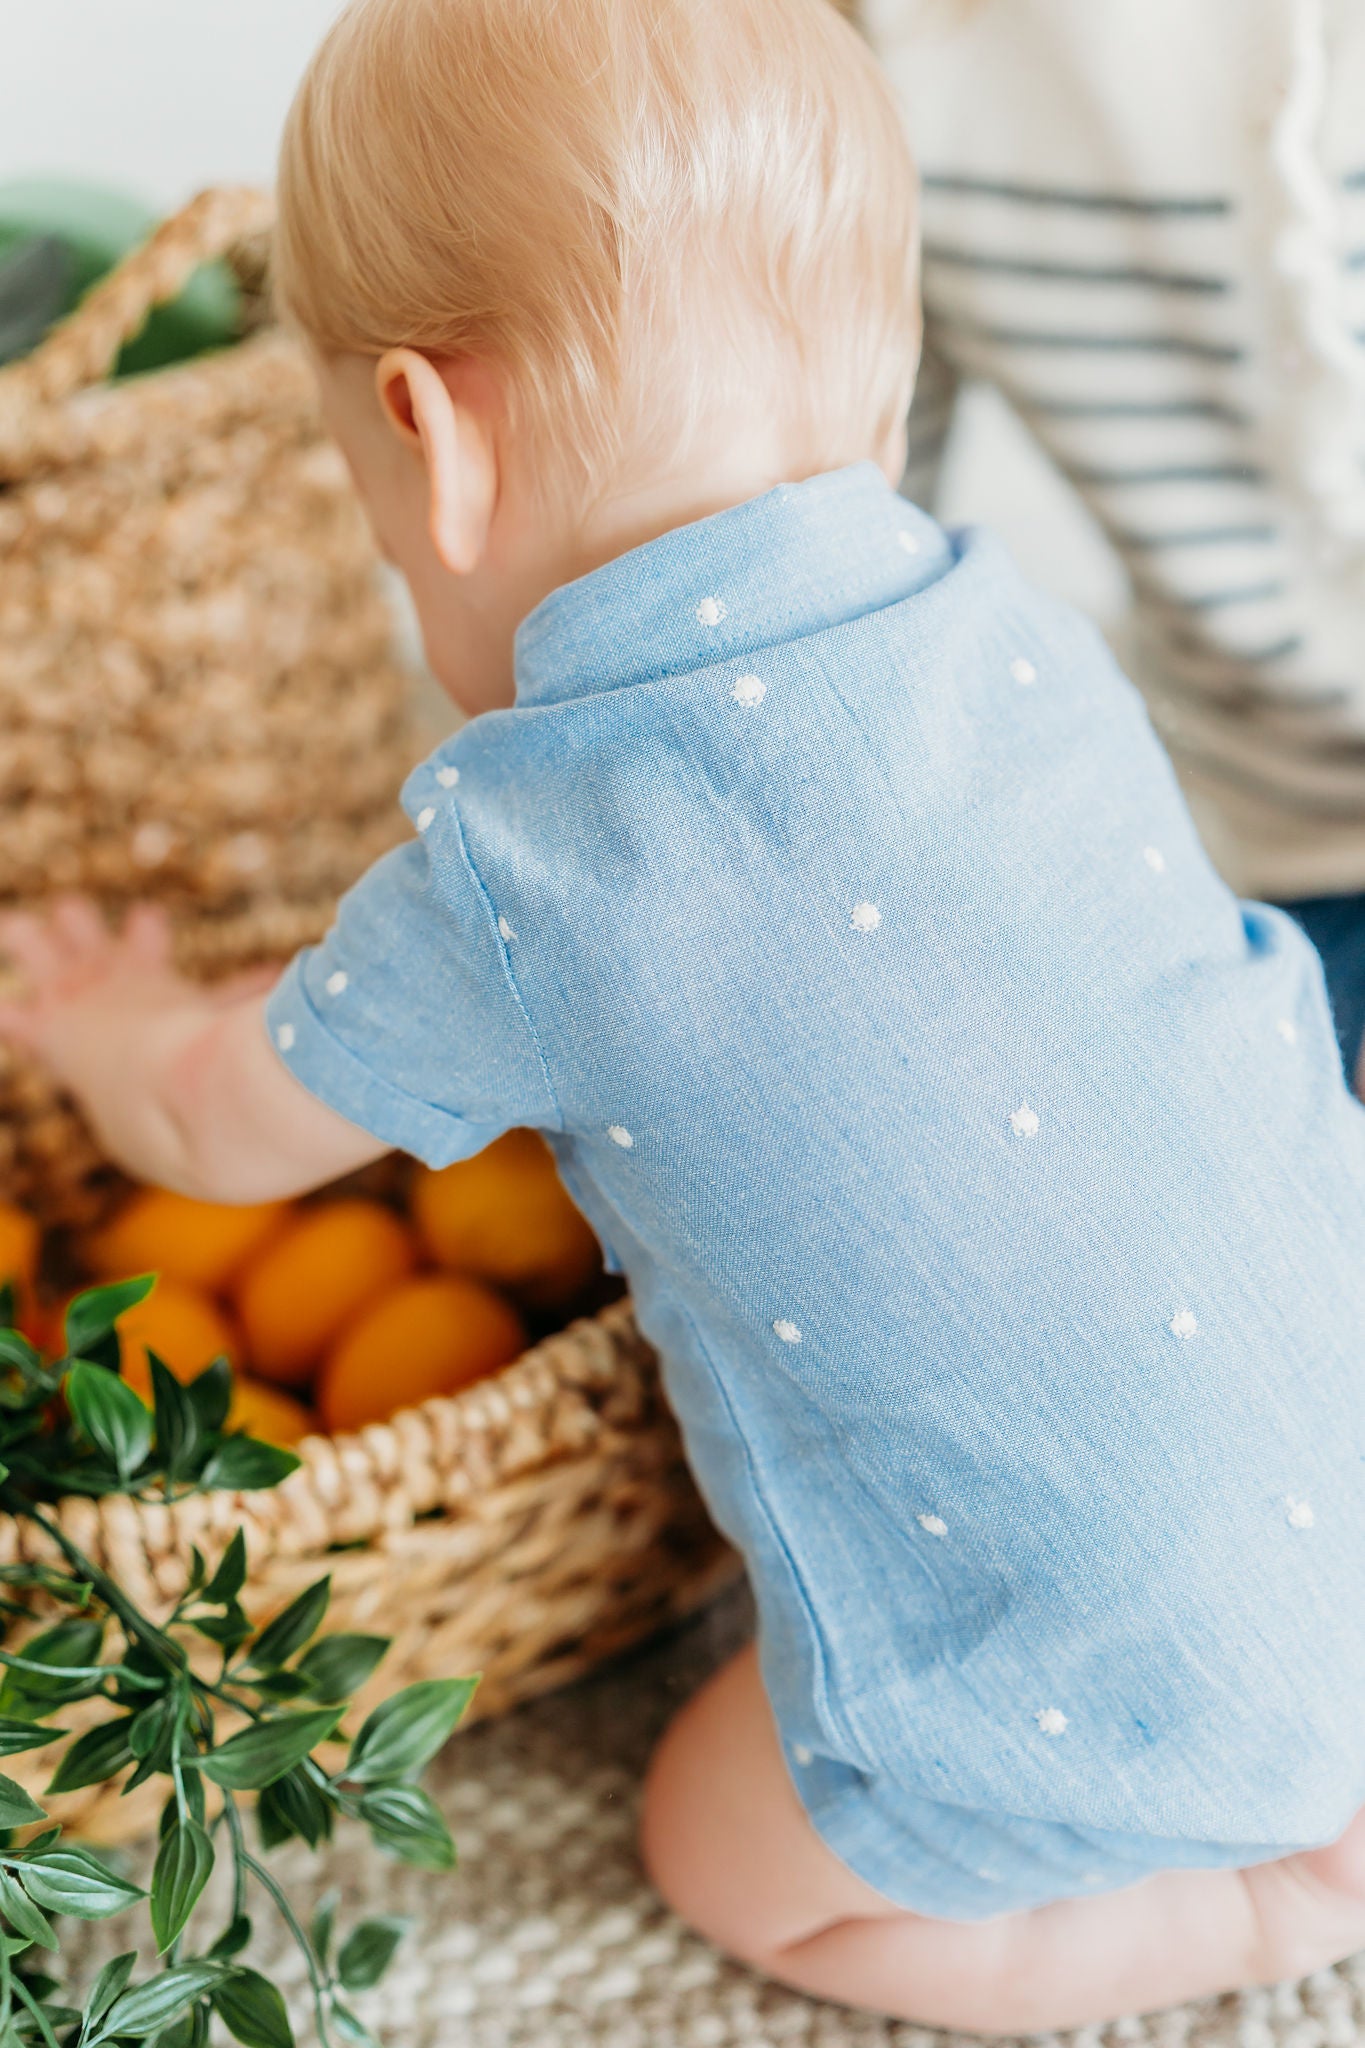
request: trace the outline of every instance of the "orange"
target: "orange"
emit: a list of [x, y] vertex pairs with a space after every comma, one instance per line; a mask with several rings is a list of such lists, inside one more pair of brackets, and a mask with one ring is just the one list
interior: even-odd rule
[[224, 1287], [256, 1247], [281, 1227], [290, 1210], [283, 1201], [240, 1206], [197, 1201], [164, 1189], [148, 1187], [135, 1192], [109, 1222], [81, 1238], [76, 1251], [95, 1277], [113, 1279], [152, 1270], [176, 1281], [215, 1292]]
[[415, 1222], [436, 1263], [454, 1271], [472, 1274], [509, 1290], [534, 1309], [553, 1309], [567, 1305], [600, 1268], [600, 1251], [593, 1232], [564, 1189], [549, 1150], [534, 1132], [514, 1129], [473, 1158], [440, 1171], [419, 1170], [413, 1183], [412, 1205]]
[[317, 1387], [318, 1410], [328, 1431], [353, 1430], [432, 1396], [452, 1392], [510, 1362], [524, 1349], [525, 1335], [519, 1316], [507, 1303], [476, 1280], [453, 1275], [427, 1275], [405, 1281], [380, 1298], [341, 1338], [324, 1363]]
[[17, 1317], [28, 1327], [32, 1320], [32, 1290], [38, 1261], [40, 1234], [36, 1220], [10, 1203], [0, 1203], [0, 1285], [12, 1282], [15, 1292]]
[[301, 1403], [276, 1388], [245, 1376], [235, 1376], [227, 1427], [231, 1430], [243, 1431], [258, 1439], [277, 1446], [291, 1447], [317, 1426], [313, 1416]]
[[173, 1280], [159, 1279], [148, 1297], [124, 1315], [118, 1325], [123, 1377], [150, 1406], [153, 1388], [147, 1350], [153, 1349], [178, 1379], [192, 1380], [222, 1352], [235, 1362], [242, 1348], [224, 1314], [207, 1295]]
[[331, 1341], [366, 1305], [412, 1271], [416, 1263], [415, 1245], [403, 1222], [388, 1207], [368, 1199], [346, 1197], [306, 1209], [246, 1267], [236, 1286], [236, 1303], [253, 1372], [288, 1387], [306, 1384]]
[[12, 1204], [0, 1202], [0, 1283], [12, 1281], [20, 1291], [32, 1286], [36, 1271], [40, 1239], [39, 1227], [33, 1218]]

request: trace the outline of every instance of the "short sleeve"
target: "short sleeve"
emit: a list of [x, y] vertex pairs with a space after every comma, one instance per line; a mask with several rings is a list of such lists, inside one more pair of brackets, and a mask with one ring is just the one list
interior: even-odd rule
[[559, 1117], [540, 1053], [509, 968], [496, 918], [465, 852], [458, 825], [448, 814], [423, 836], [382, 858], [343, 899], [326, 941], [297, 955], [267, 1002], [267, 1026], [275, 1048], [295, 1077], [320, 1100], [378, 1139], [437, 1168], [470, 1156], [514, 1124], [557, 1128]]

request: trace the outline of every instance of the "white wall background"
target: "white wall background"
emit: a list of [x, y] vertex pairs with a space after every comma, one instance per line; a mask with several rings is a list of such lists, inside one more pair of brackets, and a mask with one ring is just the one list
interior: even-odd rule
[[[0, 181], [43, 173], [81, 177], [120, 187], [158, 208], [170, 208], [208, 182], [269, 180], [280, 126], [296, 79], [341, 0], [0, 0]], [[954, 440], [941, 513], [948, 519], [982, 519], [1003, 531], [1030, 574], [1107, 618], [1122, 606], [1122, 581], [1097, 532], [1060, 479], [1037, 457], [1016, 423], [990, 393], [972, 393]]]
[[0, 180], [44, 172], [87, 177], [123, 187], [157, 206], [171, 207], [206, 182], [269, 179], [278, 132], [294, 83], [315, 43], [338, 9], [338, 0], [0, 0]]

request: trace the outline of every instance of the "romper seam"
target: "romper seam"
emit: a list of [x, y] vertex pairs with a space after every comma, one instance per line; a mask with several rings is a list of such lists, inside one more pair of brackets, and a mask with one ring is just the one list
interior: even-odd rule
[[741, 1447], [753, 1497], [764, 1522], [787, 1567], [815, 1648], [820, 1712], [827, 1725], [857, 1757], [855, 1768], [867, 1772], [868, 1766], [865, 1753], [842, 1714], [833, 1705], [827, 1648], [806, 1584], [787, 1539], [775, 1517], [757, 1469], [747, 1434], [741, 1429], [728, 1389], [688, 1304], [679, 1296], [674, 1297], [676, 1307], [689, 1328]]
[[542, 1079], [555, 1119], [554, 1128], [562, 1132], [566, 1127], [563, 1110], [552, 1080], [548, 1060], [512, 967], [490, 894], [474, 861], [467, 842], [463, 820], [453, 806], [451, 816], [461, 855], [488, 917], [507, 983], [524, 1023], [538, 1062]]

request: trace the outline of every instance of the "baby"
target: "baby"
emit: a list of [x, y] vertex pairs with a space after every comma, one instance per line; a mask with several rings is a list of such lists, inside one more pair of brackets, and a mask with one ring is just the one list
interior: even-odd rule
[[412, 586], [433, 671], [472, 720], [412, 775], [403, 798], [416, 836], [372, 869], [268, 997], [180, 981], [150, 913], [112, 937], [83, 903], [2, 927], [29, 985], [0, 1027], [47, 1058], [131, 1172], [203, 1197], [247, 1201], [309, 1189], [398, 1146], [439, 1168], [520, 1124], [543, 1131], [659, 1348], [699, 1481], [751, 1570], [761, 1635], [682, 1715], [662, 1744], [645, 1797], [644, 1854], [664, 1896], [729, 1951], [810, 1992], [921, 2021], [998, 2031], [1062, 2025], [1317, 1968], [1365, 1941], [1365, 1450], [1365, 1114], [1346, 1093], [1316, 957], [1286, 916], [1235, 902], [1210, 869], [1141, 707], [1088, 624], [1027, 586], [989, 535], [947, 533], [895, 494], [917, 337], [913, 178], [889, 98], [856, 35], [820, 0], [356, 0], [312, 63], [283, 145], [278, 282], [383, 545]]

